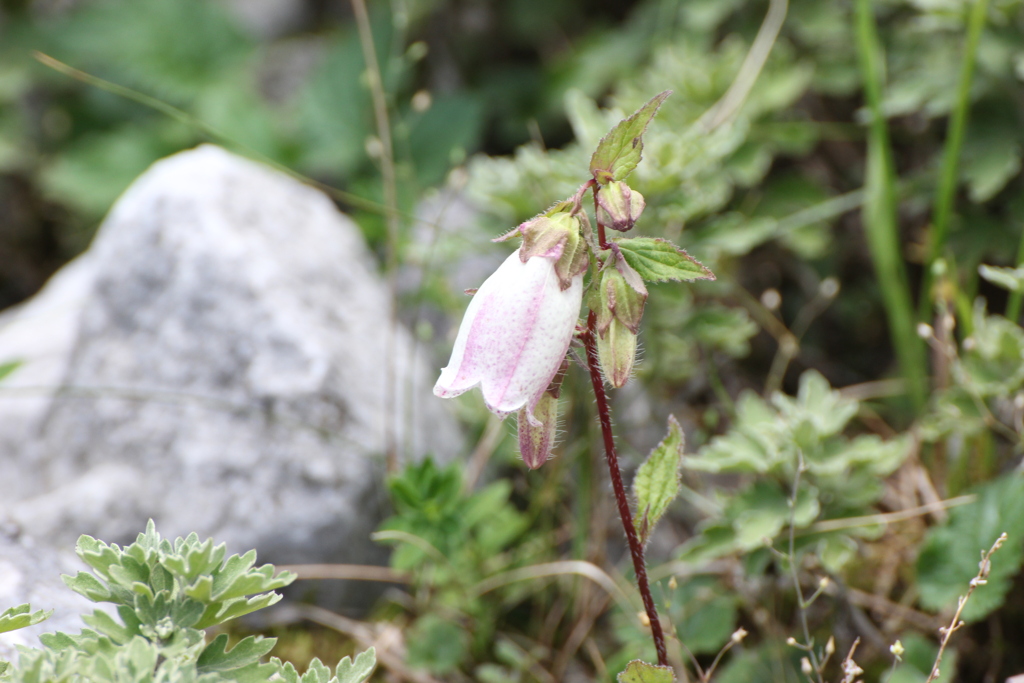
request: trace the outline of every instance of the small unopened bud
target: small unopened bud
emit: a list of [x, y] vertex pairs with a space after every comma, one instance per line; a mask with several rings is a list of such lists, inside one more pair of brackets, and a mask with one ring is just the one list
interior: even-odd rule
[[840, 288], [840, 284], [838, 279], [834, 277], [826, 277], [821, 283], [819, 287], [819, 291], [822, 296], [832, 300], [839, 292]]
[[798, 644], [795, 638], [791, 636], [786, 639], [786, 644], [794, 647], [798, 645]]
[[822, 577], [819, 581], [819, 588], [824, 591], [830, 584], [830, 579], [827, 577]]
[[668, 583], [668, 587], [673, 591], [678, 588], [678, 583], [675, 575], [670, 577]]
[[597, 335], [597, 343], [599, 360], [606, 379], [612, 386], [619, 388], [625, 385], [631, 375], [636, 354], [637, 342], [637, 336], [625, 325], [617, 319], [613, 317], [605, 333]]
[[612, 181], [597, 192], [597, 218], [599, 222], [609, 228], [619, 231], [627, 231], [633, 228], [635, 221], [639, 218], [645, 207], [645, 200], [640, 193], [630, 188], [624, 181]]
[[928, 339], [934, 336], [933, 328], [926, 323], [918, 323], [916, 330], [918, 336], [923, 339]]
[[550, 457], [555, 444], [558, 415], [558, 399], [550, 393], [544, 392], [531, 411], [529, 406], [522, 408], [518, 416], [518, 437], [520, 452], [525, 464], [531, 469], [536, 469], [543, 465]]
[[830, 636], [830, 637], [825, 646], [825, 650], [824, 650], [826, 658], [830, 657], [835, 651], [835, 641], [834, 636]]
[[645, 627], [650, 627], [651, 623], [650, 619], [646, 612], [638, 612], [638, 618], [641, 624]]
[[748, 634], [746, 630], [741, 627], [732, 633], [730, 640], [735, 644], [739, 644], [745, 639]]
[[806, 656], [801, 659], [801, 670], [804, 675], [809, 676], [813, 673], [813, 669], [810, 661]]
[[902, 656], [905, 651], [904, 647], [901, 642], [898, 640], [889, 647], [890, 652], [894, 655], [897, 660], [901, 660]]

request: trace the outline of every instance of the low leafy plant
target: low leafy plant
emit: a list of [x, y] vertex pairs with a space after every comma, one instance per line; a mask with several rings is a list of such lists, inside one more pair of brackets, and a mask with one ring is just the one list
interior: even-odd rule
[[[285, 572], [275, 576], [273, 565], [255, 567], [256, 551], [227, 557], [226, 545], [200, 541], [196, 534], [170, 541], [161, 537], [151, 520], [136, 542], [123, 548], [83, 535], [77, 545], [77, 554], [92, 570], [63, 578], [68, 587], [94, 602], [114, 604], [116, 617], [101, 608], [82, 618], [89, 627], [74, 635], [61, 632], [41, 635], [42, 648], [19, 647], [18, 663], [5, 667], [4, 680], [13, 683], [59, 683], [79, 680], [137, 682], [257, 683], [282, 679], [288, 683], [363, 683], [375, 668], [375, 652], [371, 649], [354, 658], [344, 657], [333, 674], [316, 658], [301, 677], [292, 664], [275, 658], [263, 661], [276, 642], [272, 637], [248, 636], [229, 649], [229, 636], [223, 632], [210, 639], [205, 630], [278, 602], [282, 596], [274, 591], [291, 583], [295, 575]], [[0, 629], [16, 628], [40, 622], [47, 615], [22, 606], [0, 615]]]

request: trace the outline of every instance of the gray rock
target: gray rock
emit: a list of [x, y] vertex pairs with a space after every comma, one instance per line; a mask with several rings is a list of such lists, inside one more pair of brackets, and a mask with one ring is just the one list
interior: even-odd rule
[[33, 626], [0, 634], [0, 659], [14, 662], [17, 658], [16, 646], [41, 647], [38, 635], [56, 631], [78, 633], [84, 626], [82, 615], [91, 613], [99, 606], [69, 589], [60, 578], [62, 574], [73, 575], [86, 567], [71, 551], [61, 551], [0, 530], [0, 612], [26, 602], [31, 603], [33, 610], [53, 611], [47, 620]]
[[323, 194], [281, 174], [212, 146], [203, 146], [158, 162], [134, 183], [113, 208], [88, 252], [57, 274], [35, 300], [0, 316], [0, 362], [19, 358], [24, 364], [0, 383], [0, 515], [31, 536], [70, 549], [81, 532], [118, 544], [132, 541], [151, 516], [164, 537], [194, 532], [226, 542], [233, 553], [258, 548], [261, 562], [292, 563], [316, 561], [366, 562], [369, 533], [379, 521], [386, 428], [395, 429], [404, 459], [432, 452], [445, 461], [462, 449], [457, 425], [430, 391], [436, 375], [401, 327], [393, 338], [396, 409], [388, 420], [389, 296], [357, 229]]

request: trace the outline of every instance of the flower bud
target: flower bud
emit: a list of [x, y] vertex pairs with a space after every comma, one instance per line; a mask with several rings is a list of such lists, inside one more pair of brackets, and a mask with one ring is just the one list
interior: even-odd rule
[[[634, 334], [638, 332], [647, 296], [646, 289], [642, 293], [635, 290], [627, 281], [617, 267], [610, 267], [603, 270], [600, 285], [600, 307], [598, 311], [598, 330], [603, 331], [607, 328], [609, 319], [612, 315], [629, 328]], [[630, 267], [623, 262], [626, 268]]]
[[631, 374], [635, 358], [637, 345], [637, 335], [618, 319], [613, 317], [604, 333], [597, 332], [597, 345], [599, 360], [606, 379], [613, 386], [617, 388], [624, 386]]
[[525, 464], [531, 469], [537, 469], [549, 459], [555, 442], [558, 413], [558, 398], [546, 391], [538, 400], [531, 411], [529, 407], [522, 408], [518, 415], [518, 437], [520, 452]]
[[630, 188], [624, 181], [614, 181], [601, 188], [597, 193], [597, 218], [599, 222], [609, 228], [624, 232], [633, 228], [635, 221], [639, 218], [645, 207], [645, 200], [640, 193]]

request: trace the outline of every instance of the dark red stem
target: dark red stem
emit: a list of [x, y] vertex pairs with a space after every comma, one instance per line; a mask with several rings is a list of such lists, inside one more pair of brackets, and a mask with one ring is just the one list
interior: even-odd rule
[[596, 313], [591, 311], [588, 316], [588, 326], [586, 334], [582, 335], [585, 345], [589, 370], [596, 399], [611, 481], [618, 506], [620, 516], [630, 549], [638, 586], [650, 624], [660, 666], [668, 666], [667, 653], [664, 634], [657, 614], [646, 571], [643, 547], [638, 538], [634, 525], [629, 503], [624, 487], [617, 456], [611, 422], [610, 409], [601, 374], [595, 341]]

